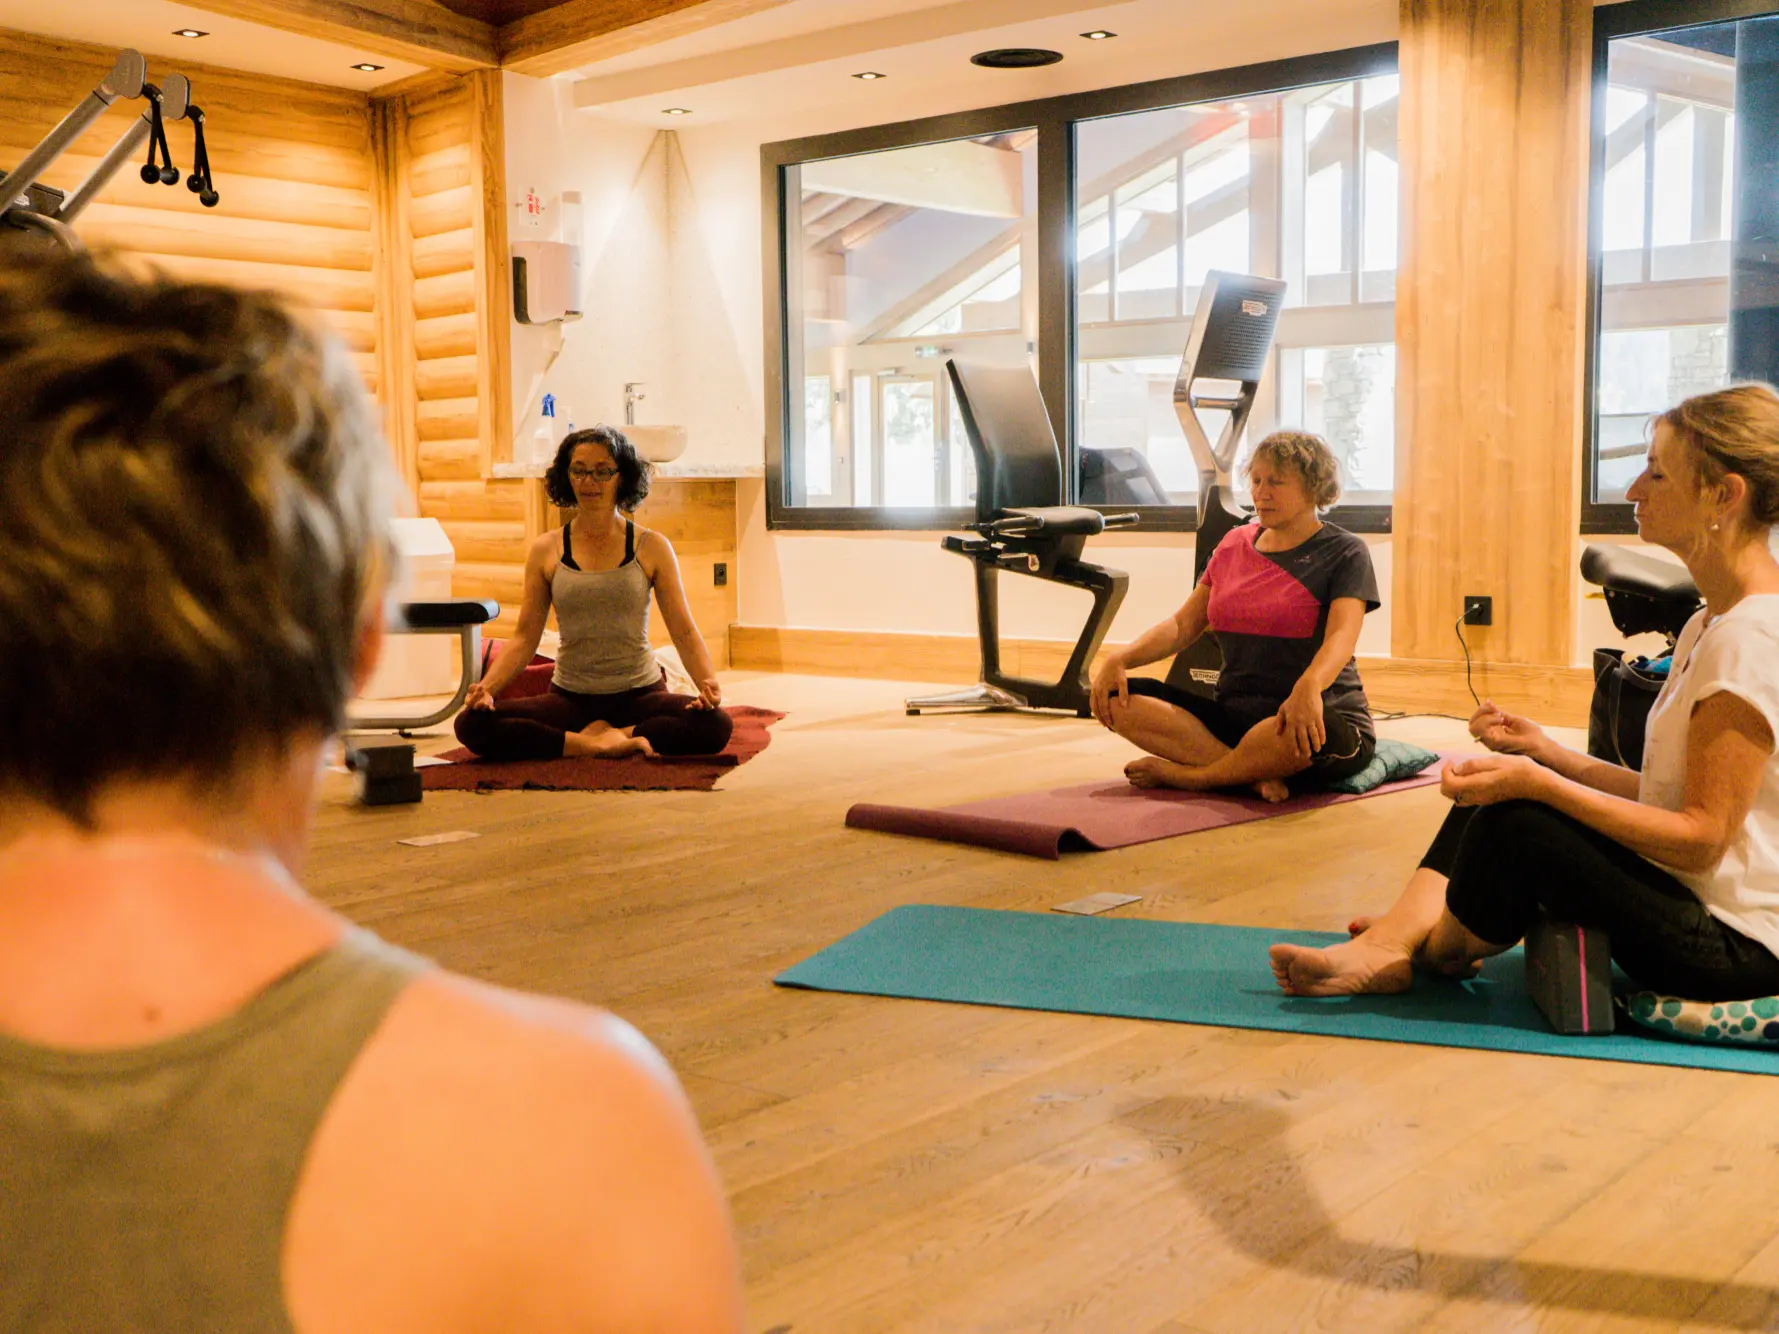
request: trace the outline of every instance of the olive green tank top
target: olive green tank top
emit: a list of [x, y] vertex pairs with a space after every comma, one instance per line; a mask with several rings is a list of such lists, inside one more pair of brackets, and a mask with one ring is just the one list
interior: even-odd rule
[[337, 946], [297, 966], [228, 1018], [150, 1046], [104, 1051], [52, 1050], [0, 1035], [0, 1334], [89, 1334], [217, 1331], [291, 1334], [279, 1266], [286, 1216], [311, 1137], [349, 1068], [398, 995], [427, 964], [354, 929]]

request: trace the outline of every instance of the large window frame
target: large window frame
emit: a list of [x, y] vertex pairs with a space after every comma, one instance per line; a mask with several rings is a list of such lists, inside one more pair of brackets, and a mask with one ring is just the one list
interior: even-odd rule
[[[830, 531], [892, 530], [949, 531], [975, 520], [975, 507], [808, 506], [789, 503], [800, 462], [791, 448], [793, 413], [801, 413], [803, 375], [786, 372], [803, 364], [801, 307], [792, 300], [786, 260], [799, 215], [789, 204], [801, 198], [800, 166], [809, 161], [1024, 130], [1037, 135], [1037, 353], [1039, 386], [1063, 453], [1068, 503], [1075, 502], [1079, 410], [1077, 404], [1075, 229], [1075, 127], [1078, 122], [1127, 113], [1265, 94], [1398, 72], [1398, 44], [1391, 42], [762, 145], [761, 154], [767, 527], [775, 529]], [[1358, 532], [1389, 532], [1391, 508], [1383, 505], [1354, 505], [1333, 512], [1343, 526]], [[1143, 528], [1153, 531], [1194, 531], [1196, 506], [1143, 507]]]
[[1615, 40], [1779, 14], [1776, 0], [1627, 0], [1595, 9], [1590, 139], [1589, 218], [1584, 400], [1582, 451], [1581, 534], [1636, 534], [1634, 507], [1627, 502], [1596, 502], [1599, 415], [1597, 403], [1603, 298], [1604, 213], [1609, 43]]

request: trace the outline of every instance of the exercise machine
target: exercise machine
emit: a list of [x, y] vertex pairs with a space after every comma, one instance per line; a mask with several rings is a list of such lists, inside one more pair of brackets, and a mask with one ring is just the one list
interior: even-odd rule
[[431, 713], [417, 716], [349, 716], [346, 731], [395, 731], [403, 735], [434, 726], [455, 714], [482, 673], [482, 627], [500, 616], [500, 603], [490, 599], [451, 599], [401, 604], [398, 621], [387, 626], [388, 633], [448, 634], [457, 636], [460, 644], [458, 684], [450, 702]]
[[1640, 768], [1647, 715], [1666, 678], [1677, 637], [1703, 604], [1697, 587], [1684, 567], [1617, 546], [1590, 544], [1583, 551], [1580, 567], [1583, 579], [1601, 588], [1614, 625], [1626, 636], [1658, 632], [1666, 641], [1666, 648], [1653, 659], [1642, 657], [1628, 659], [1617, 649], [1597, 648], [1593, 655], [1595, 686], [1590, 709], [1588, 754], [1631, 768]]
[[[144, 142], [148, 145], [147, 159], [139, 171], [145, 184], [178, 185], [182, 175], [173, 164], [165, 127], [168, 121], [188, 120], [195, 126], [193, 168], [185, 183], [205, 208], [215, 207], [221, 198], [213, 182], [204, 135], [203, 109], [191, 101], [191, 84], [184, 74], [171, 74], [159, 86], [148, 81], [145, 57], [133, 49], [120, 52], [110, 73], [15, 167], [0, 179], [0, 224], [43, 232], [70, 249], [81, 246], [72, 224]], [[72, 194], [39, 183], [42, 174], [109, 108], [120, 100], [147, 99], [148, 105]]]
[[[942, 548], [970, 559], [974, 567], [980, 654], [980, 683], [960, 691], [905, 700], [906, 711], [1063, 709], [1084, 717], [1091, 716], [1089, 668], [1127, 591], [1128, 575], [1081, 560], [1085, 541], [1108, 528], [1130, 527], [1140, 520], [1136, 513], [1104, 515], [1097, 510], [1065, 504], [1061, 456], [1043, 399], [1030, 369], [965, 365], [953, 359], [945, 363], [976, 466], [978, 519], [967, 527], [976, 537], [945, 536]], [[1093, 595], [1093, 607], [1059, 680], [1052, 682], [1010, 675], [1000, 668], [998, 576], [1003, 570], [1087, 590]]]
[[[1208, 274], [1197, 305], [1173, 395], [1175, 411], [1199, 470], [1199, 497], [1193, 580], [1195, 588], [1216, 546], [1229, 531], [1248, 522], [1249, 516], [1235, 498], [1234, 470], [1238, 452], [1269, 357], [1287, 285], [1282, 280], [1214, 271]], [[1214, 637], [1207, 634], [1175, 657], [1167, 677], [1168, 684], [1207, 697], [1213, 695], [1223, 659]], [[1227, 414], [1217, 441], [1213, 444], [1198, 413], [1217, 410]]]

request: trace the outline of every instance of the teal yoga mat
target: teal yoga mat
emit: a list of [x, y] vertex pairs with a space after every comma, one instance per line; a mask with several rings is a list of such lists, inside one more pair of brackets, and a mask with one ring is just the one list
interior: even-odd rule
[[1551, 1031], [1525, 991], [1523, 958], [1517, 949], [1487, 962], [1479, 978], [1463, 982], [1418, 975], [1410, 991], [1393, 996], [1311, 999], [1286, 996], [1278, 990], [1268, 966], [1267, 947], [1276, 941], [1322, 946], [1343, 938], [1337, 934], [1200, 924], [912, 905], [895, 909], [775, 978], [788, 987], [1447, 1046], [1779, 1075], [1779, 1053], [1669, 1040], [1634, 1027], [1609, 1036], [1565, 1037]]

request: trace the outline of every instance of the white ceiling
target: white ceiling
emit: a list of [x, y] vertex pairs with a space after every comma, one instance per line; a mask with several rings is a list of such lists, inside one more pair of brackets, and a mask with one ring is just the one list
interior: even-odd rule
[[[365, 91], [421, 71], [420, 66], [363, 52], [352, 47], [229, 18], [165, 0], [0, 0], [0, 26], [46, 36], [90, 43], [113, 49], [133, 47], [149, 55]], [[386, 69], [373, 75], [350, 69], [351, 64], [364, 61], [383, 65]], [[195, 40], [171, 36], [179, 28], [195, 28], [211, 35]]]
[[[759, 14], [586, 67], [574, 75], [577, 104], [610, 118], [691, 129], [701, 123], [774, 117], [821, 107], [879, 122], [1111, 86], [1395, 39], [1400, 0], [1008, 0], [793, 0]], [[1063, 52], [1062, 63], [1031, 70], [992, 70], [969, 64], [972, 53], [1001, 46], [1039, 46]], [[1119, 34], [1108, 41], [1086, 41], [1080, 34], [1100, 27]], [[875, 70], [887, 77], [870, 83], [851, 77], [862, 70]], [[668, 106], [688, 107], [690, 116], [663, 117]]]
[[[583, 67], [560, 78], [575, 80], [577, 104], [605, 118], [684, 128], [726, 121], [776, 118], [822, 108], [824, 124], [839, 120], [873, 123], [1076, 92], [1390, 40], [1398, 35], [1399, 0], [791, 0], [762, 12]], [[968, 64], [970, 54], [1000, 46], [1044, 46], [1064, 53], [1058, 65], [1023, 71], [988, 70]], [[1102, 42], [1085, 41], [1081, 32], [1109, 28], [1119, 36]], [[864, 69], [883, 73], [884, 79], [867, 83], [851, 77]], [[664, 117], [668, 106], [686, 107], [692, 115]]]

